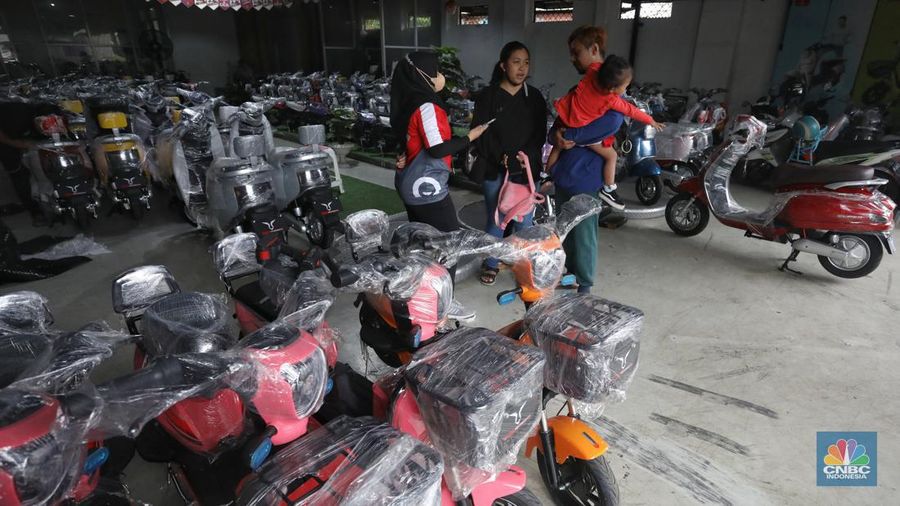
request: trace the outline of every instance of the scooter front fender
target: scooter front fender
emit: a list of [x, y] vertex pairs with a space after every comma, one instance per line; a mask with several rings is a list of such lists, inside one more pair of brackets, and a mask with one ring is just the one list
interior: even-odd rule
[[[492, 506], [496, 500], [515, 493], [525, 488], [527, 480], [525, 470], [516, 466], [510, 466], [509, 468], [499, 473], [496, 479], [482, 484], [476, 487], [471, 494], [471, 499], [475, 506]], [[458, 503], [453, 502], [448, 489], [445, 484], [442, 488], [442, 505], [453, 505]]]
[[630, 174], [632, 176], [640, 177], [647, 176], [655, 176], [661, 174], [661, 169], [660, 167], [654, 158], [645, 158], [631, 167]]
[[[608, 448], [608, 444], [597, 432], [594, 428], [582, 420], [568, 416], [559, 416], [548, 419], [547, 424], [553, 438], [553, 444], [555, 448], [555, 457], [557, 464], [563, 464], [569, 457], [581, 460], [593, 460], [604, 454]], [[535, 448], [542, 449], [539, 433], [527, 439], [525, 455], [530, 458]]]

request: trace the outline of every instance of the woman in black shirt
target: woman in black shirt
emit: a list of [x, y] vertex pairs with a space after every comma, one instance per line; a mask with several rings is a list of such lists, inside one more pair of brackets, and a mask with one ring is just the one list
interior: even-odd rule
[[[530, 52], [522, 42], [512, 41], [504, 46], [493, 72], [490, 85], [476, 97], [472, 126], [480, 125], [494, 119], [490, 129], [473, 143], [477, 157], [470, 176], [474, 181], [482, 183], [487, 211], [486, 231], [499, 238], [504, 235], [494, 219], [500, 189], [507, 169], [511, 178], [521, 183], [524, 175], [516, 155], [520, 150], [526, 154], [536, 180], [542, 165], [542, 147], [545, 141], [547, 124], [546, 102], [540, 91], [524, 82], [528, 76], [530, 61]], [[491, 257], [482, 264], [481, 283], [492, 286], [498, 272], [499, 261]], [[509, 222], [515, 229], [530, 226], [533, 218], [529, 215], [521, 222]]]

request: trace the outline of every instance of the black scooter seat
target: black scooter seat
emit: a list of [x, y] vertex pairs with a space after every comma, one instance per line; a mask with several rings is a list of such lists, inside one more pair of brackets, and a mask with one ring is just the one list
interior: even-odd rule
[[871, 167], [855, 165], [821, 166], [808, 166], [792, 164], [786, 164], [776, 169], [773, 178], [773, 186], [778, 187], [803, 184], [826, 184], [839, 182], [862, 181], [874, 179], [874, 169]]
[[900, 141], [829, 141], [820, 143], [813, 155], [817, 164], [825, 160], [838, 157], [847, 156], [858, 155], [870, 153], [875, 154], [881, 153], [895, 149], [900, 149]]

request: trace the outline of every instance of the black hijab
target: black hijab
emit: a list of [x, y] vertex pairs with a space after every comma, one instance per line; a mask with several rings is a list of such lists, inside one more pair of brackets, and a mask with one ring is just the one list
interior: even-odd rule
[[[431, 102], [445, 109], [444, 103], [433, 89], [431, 79], [438, 77], [438, 54], [431, 52], [411, 52], [401, 59], [394, 70], [391, 81], [391, 125], [402, 146], [405, 146], [409, 121], [413, 113], [424, 103]], [[426, 80], [425, 74], [430, 78]]]

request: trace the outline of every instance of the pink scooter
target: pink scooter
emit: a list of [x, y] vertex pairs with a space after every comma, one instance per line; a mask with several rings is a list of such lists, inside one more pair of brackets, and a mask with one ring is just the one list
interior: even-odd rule
[[518, 343], [487, 329], [477, 328], [462, 328], [442, 336], [416, 352], [407, 366], [373, 385], [375, 415], [383, 417], [395, 428], [420, 440], [431, 443], [441, 454], [444, 461], [444, 478], [442, 484], [442, 505], [467, 504], [490, 506], [497, 504], [528, 506], [542, 504], [526, 487], [526, 472], [513, 464], [523, 444], [540, 419], [544, 358], [542, 351]]

